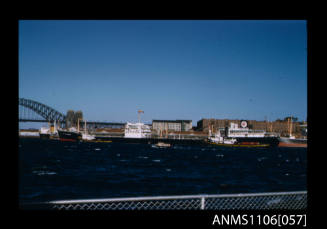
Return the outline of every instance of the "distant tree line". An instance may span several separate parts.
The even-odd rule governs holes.
[[[78,118],[80,121],[83,120],[83,115],[82,111],[79,110],[79,111],[68,110],[66,116],[66,125],[68,128],[71,127],[77,127]]]

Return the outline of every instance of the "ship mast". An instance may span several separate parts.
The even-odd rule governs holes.
[[[162,137],[162,126],[160,124],[159,133],[161,139]]]
[[[292,135],[292,115],[291,118],[290,123],[290,127],[289,134],[291,138]]]
[[[56,120],[54,120],[54,125],[53,132],[56,132],[57,129]]]
[[[86,136],[86,119],[84,125],[84,131]]]

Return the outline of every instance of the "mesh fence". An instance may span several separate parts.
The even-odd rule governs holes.
[[[244,210],[253,209],[257,210],[268,209],[306,209],[307,205],[307,191],[300,191],[298,192],[261,193],[249,194],[208,195],[180,196],[145,197],[129,198],[97,199],[91,200],[79,200],[57,201],[33,204],[24,204],[20,206],[24,209],[45,209],[68,210],[187,210],[191,209],[206,210]]]
[[[266,209],[306,209],[307,205],[307,192],[293,192],[291,193],[281,193],[253,194],[233,196],[207,197],[205,201],[205,209],[215,210],[236,209],[238,210],[241,209],[261,210]]]

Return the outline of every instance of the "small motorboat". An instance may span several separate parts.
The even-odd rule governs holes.
[[[158,143],[152,145],[153,148],[167,148],[171,146],[171,144],[162,142],[158,142]]]

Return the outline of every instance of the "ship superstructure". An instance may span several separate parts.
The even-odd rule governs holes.
[[[127,138],[147,138],[151,137],[151,130],[150,126],[146,125],[145,124],[140,122],[136,123],[130,123],[128,122],[125,126],[124,137]]]

